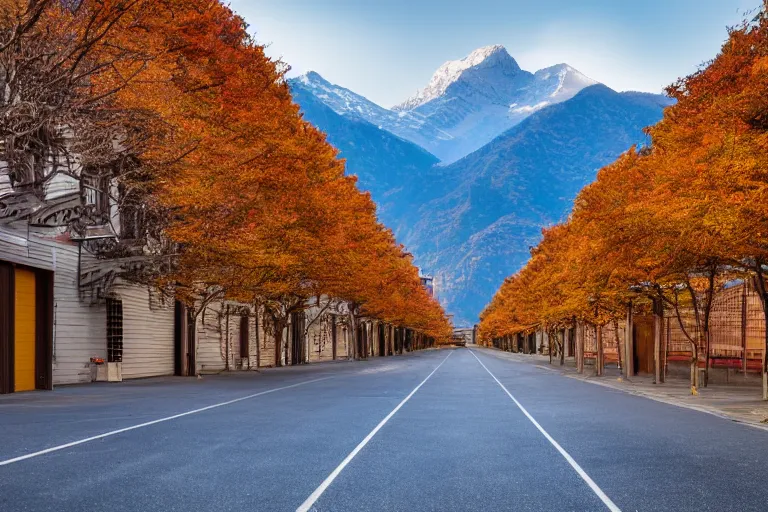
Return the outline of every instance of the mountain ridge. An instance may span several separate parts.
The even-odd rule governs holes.
[[[493,45],[479,48],[460,60],[447,61],[436,70],[427,86],[419,91],[412,97],[392,107],[393,111],[410,111],[443,95],[452,84],[459,80],[464,73],[480,67],[497,69],[513,77],[522,71],[517,62],[509,54],[502,45]]]
[[[415,96],[389,110],[343,87],[329,82],[313,71],[289,80],[292,89],[303,88],[311,91],[322,101],[340,115],[359,117],[396,135],[421,146],[448,165],[474,151],[541,108],[567,100],[584,87],[598,83],[566,64],[557,64],[533,73],[523,70],[501,44],[476,49],[463,59],[445,62],[433,75],[430,83]]]
[[[651,102],[651,95],[637,96],[633,93],[619,93],[599,83],[584,89],[571,99],[541,110],[507,131],[479,150],[444,168],[445,179],[456,183],[453,189],[421,206],[418,221],[405,234],[403,241],[417,256],[416,263],[435,274],[436,283],[448,308],[456,312],[456,322],[470,324],[504,278],[518,270],[529,257],[528,248],[538,243],[541,228],[565,219],[579,190],[593,180],[599,168],[609,163],[634,144],[644,144],[647,140],[642,128],[660,120],[665,102],[660,97]]]
[[[640,92],[617,92],[578,73],[565,63],[538,70],[537,84],[547,82],[547,87],[533,92],[536,99],[562,94],[568,99],[543,105],[526,103],[531,112],[481,145],[448,165],[427,149],[446,141],[456,143],[461,133],[447,134],[436,129],[430,134],[416,130],[426,141],[426,147],[387,129],[387,123],[376,123],[375,113],[389,121],[393,115],[402,123],[419,123],[436,128],[430,108],[438,110],[441,102],[430,101],[410,112],[392,112],[349,90],[331,84],[315,73],[290,81],[292,92],[306,119],[322,129],[347,161],[347,172],[358,175],[361,188],[370,191],[379,208],[379,216],[414,255],[416,264],[435,277],[435,287],[445,308],[454,315],[456,325],[471,325],[503,279],[517,270],[529,258],[529,248],[538,242],[542,228],[564,219],[578,190],[593,180],[598,170],[634,144],[648,143],[643,128],[661,119],[663,108],[673,103],[668,97]],[[445,87],[447,94],[467,85],[458,80]]]

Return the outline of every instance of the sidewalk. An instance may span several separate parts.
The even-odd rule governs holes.
[[[538,355],[528,355],[505,352],[498,349],[472,346],[473,349],[481,350],[490,355],[516,362],[530,364],[544,370],[558,373],[566,377],[580,380],[588,383],[607,387],[654,400],[711,414],[762,429],[768,430],[768,403],[760,399],[761,392],[760,387],[728,385],[712,385],[698,390],[699,396],[691,396],[689,381],[678,378],[668,378],[667,382],[657,385],[653,383],[653,377],[645,375],[635,376],[629,379],[623,378],[617,368],[606,368],[603,377],[594,376],[595,368],[590,366],[585,367],[583,374],[577,374],[573,359],[566,359],[565,366],[560,366],[559,360],[554,360],[550,366],[548,356]]]

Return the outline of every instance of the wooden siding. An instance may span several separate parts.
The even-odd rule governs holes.
[[[31,229],[28,236],[26,226],[21,230],[6,226],[0,229],[0,260],[52,271],[54,272],[53,338],[53,385],[91,382],[91,357],[106,357],[106,314],[103,305],[91,305],[80,301],[77,286],[77,244],[53,238],[60,232],[49,229]],[[95,260],[83,250],[82,259],[85,264]]]
[[[275,349],[274,336],[271,329],[271,324],[269,329],[265,328],[263,310],[260,308],[259,319],[259,335],[260,365],[263,367],[269,367],[274,365],[275,357]],[[252,355],[256,355],[253,351]]]
[[[102,304],[92,304],[80,300],[77,282],[77,244],[67,245],[62,244],[55,248],[56,260],[54,272],[54,336],[53,367],[54,385],[87,382],[92,380],[90,358],[95,357],[106,359],[106,307]],[[93,261],[91,257],[83,252],[83,262]]]
[[[198,371],[202,373],[220,371],[225,368],[225,359],[224,355],[225,351],[223,327],[223,315],[221,311],[223,304],[219,302],[214,302],[207,305],[203,311],[198,314],[196,325],[196,360]]]
[[[307,331],[306,335],[307,351],[309,362],[313,362],[328,361],[333,359],[332,335],[333,321],[333,316],[326,311],[321,313],[322,309],[314,306],[306,310],[307,320]],[[337,325],[337,337],[340,330]]]
[[[172,299],[165,304],[155,299],[155,295],[147,287],[124,283],[118,283],[111,294],[122,300],[123,308],[123,341],[122,374],[124,379],[169,375],[174,374],[174,312]],[[103,341],[106,345],[106,336]]]
[[[0,226],[0,260],[53,272],[53,306],[51,315],[53,323],[52,360],[52,385],[83,383],[92,381],[92,358],[106,358],[106,309],[104,304],[82,297],[78,289],[78,244],[69,240],[61,228],[27,228],[26,224]],[[172,303],[158,302],[158,295],[147,288],[119,282],[112,292],[123,300],[124,314],[124,329],[123,378],[132,378],[174,374],[174,312]],[[274,337],[269,328],[265,329],[263,311],[258,316],[252,307],[248,307],[248,357],[240,357],[240,321],[246,310],[244,305],[231,302],[217,302],[208,305],[196,320],[196,371],[204,373],[255,368],[258,362],[262,367],[274,365],[275,351]],[[310,362],[333,360],[331,315],[326,310],[319,319],[307,328],[305,350]],[[337,359],[350,357],[352,349],[346,316],[336,315]],[[80,255],[83,268],[98,265],[98,261],[84,249]],[[368,338],[376,354],[378,349],[374,334]],[[307,310],[308,323],[320,310]]]
[[[227,370],[241,370],[255,369],[258,363],[262,367],[274,365],[274,342],[272,333],[265,333],[262,316],[258,317],[258,333],[256,327],[256,312],[251,306],[233,302],[224,301],[210,303],[198,317],[196,326],[197,338],[196,355],[198,373],[209,373]],[[242,318],[247,313],[248,317],[248,357],[240,357],[240,329]]]

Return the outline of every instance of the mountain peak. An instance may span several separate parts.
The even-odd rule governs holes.
[[[564,101],[572,97],[585,88],[598,84],[598,82],[588,77],[568,64],[562,63],[536,71],[534,75],[535,80],[540,83],[548,83],[552,90],[549,96],[549,103],[555,103]]]
[[[311,82],[328,83],[320,74],[314,71],[309,71],[295,78],[294,80],[298,81],[305,84],[305,85],[311,83]]]
[[[516,62],[502,45],[492,45],[478,48],[465,57],[459,60],[445,62],[433,75],[427,87],[418,91],[415,96],[392,108],[399,111],[411,110],[445,94],[449,86],[459,80],[465,72],[472,69],[487,68],[497,68],[503,72],[512,76],[520,72],[520,68]]]
[[[496,57],[501,59],[514,61],[503,45],[491,45],[489,46],[482,47],[473,51],[466,57],[458,61],[450,61],[444,64],[443,67],[454,64],[464,65],[465,69],[476,66],[492,57]]]

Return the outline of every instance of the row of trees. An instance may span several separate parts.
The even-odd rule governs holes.
[[[54,167],[113,197],[124,220],[131,218],[131,232],[100,248],[100,256],[116,261],[130,261],[131,278],[152,282],[199,309],[211,300],[224,297],[262,306],[279,338],[291,314],[329,296],[347,301],[353,335],[360,315],[372,316],[435,338],[449,338],[451,328],[440,306],[424,291],[410,256],[395,240],[391,231],[377,222],[375,206],[369,194],[358,191],[355,177],[344,174],[344,163],[322,133],[301,118],[284,78],[288,66],[268,58],[248,33],[245,21],[218,0],[0,0],[0,79],[4,85],[0,107],[1,158],[8,164],[12,181],[43,199]],[[80,212],[74,222],[87,222],[87,212]]]
[[[542,242],[534,249],[526,267],[506,280],[481,316],[480,332],[483,339],[521,332],[540,326],[552,329],[573,325],[577,320],[603,326],[624,316],[631,302],[672,310],[691,346],[691,385],[694,393],[697,385],[699,357],[708,358],[710,315],[715,295],[729,282],[750,279],[761,298],[768,321],[768,294],[765,287],[768,262],[768,64],[768,1],[756,16],[733,29],[716,58],[694,74],[678,81],[666,90],[677,101],[658,124],[646,130],[653,143],[647,147],[632,149],[599,172],[595,182],[581,190],[568,221],[544,230]],[[763,397],[768,400],[768,362],[763,361]],[[696,329],[686,328],[681,317],[684,311],[693,313]]]

